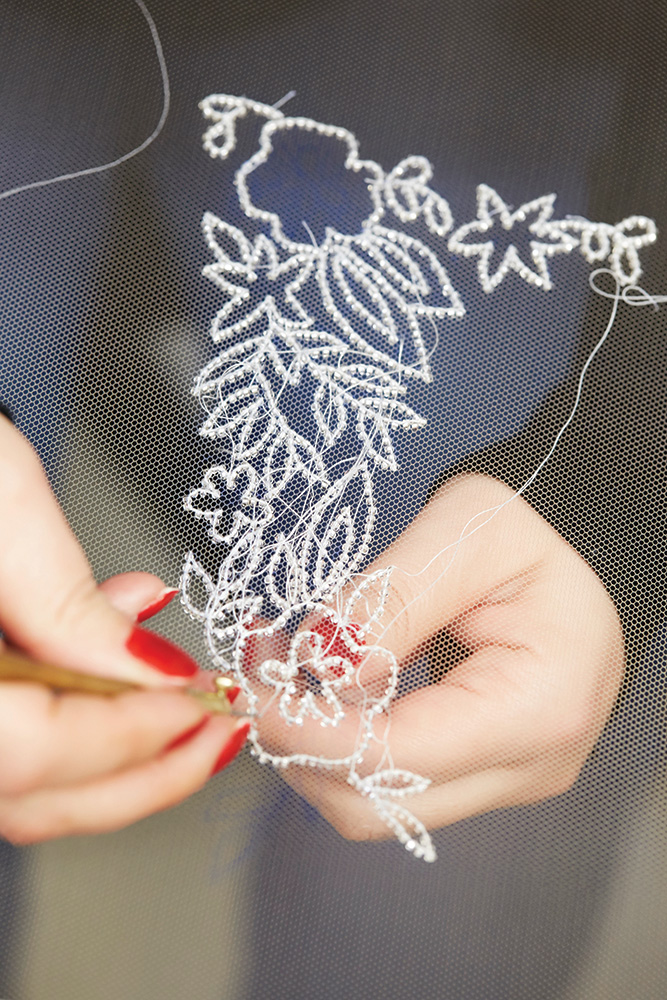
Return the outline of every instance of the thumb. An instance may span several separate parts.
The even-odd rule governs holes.
[[[113,606],[104,592],[97,587],[89,564],[52,493],[38,457],[23,436],[7,420],[0,420],[0,628],[8,640],[34,657],[100,675],[113,676],[152,686],[181,682],[197,673],[197,664],[182,651],[157,635],[135,627],[129,617]]]
[[[144,572],[131,571],[112,576],[99,585],[111,604],[137,622],[142,622],[152,617],[168,605],[179,592],[177,588],[166,587],[163,581],[156,575]]]
[[[451,482],[424,509],[390,547],[344,589],[329,620],[318,611],[306,619],[300,629],[316,631],[324,637],[325,653],[345,655],[360,669],[364,687],[381,680],[388,670],[386,657],[379,655],[379,649],[389,650],[399,664],[404,662],[430,638],[523,569],[531,551],[539,549],[536,527],[527,516],[533,512],[518,500],[506,512],[500,508],[514,495],[505,485],[484,476],[467,476]],[[494,512],[492,529],[473,531]]]

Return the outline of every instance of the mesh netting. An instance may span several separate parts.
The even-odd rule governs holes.
[[[605,1000],[661,997],[667,988],[662,909],[665,831],[664,431],[665,153],[664,8],[658,4],[220,2],[193,5],[156,0],[149,6],[163,46],[173,100],[163,130],[140,154],[105,172],[19,193],[1,201],[2,309],[0,396],[41,454],[52,485],[100,580],[131,568],[155,572],[183,593],[154,626],[210,668],[235,674],[253,723],[247,752],[188,803],[118,833],[20,850],[2,847],[2,993],[13,998],[407,998]],[[143,143],[159,119],[164,97],[154,39],[136,4],[22,0],[3,3],[0,191],[112,161]]]

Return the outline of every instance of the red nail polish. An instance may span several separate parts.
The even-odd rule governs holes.
[[[176,737],[166,745],[163,752],[166,753],[170,752],[185,744],[195,737],[204,727],[210,721],[210,715],[206,715],[198,722]]]
[[[229,702],[233,704],[236,699],[241,691],[240,686],[233,686],[227,690],[226,695]]]
[[[250,728],[250,722],[244,722],[234,731],[222,750],[211,772],[211,776],[215,775],[231,763],[233,759],[237,756],[245,744]]]
[[[179,591],[175,588],[168,588],[153,602],[144,608],[137,614],[136,619],[137,623],[141,623],[155,615],[170,603],[175,596]]]
[[[243,652],[243,670],[245,675],[252,678],[256,676],[259,664],[259,648],[257,635],[252,634],[247,637]]]
[[[312,631],[320,635],[323,640],[323,656],[338,656],[351,662],[355,668],[359,666],[363,657],[363,653],[351,650],[343,638],[343,632],[358,646],[365,646],[365,639],[359,634],[362,627],[354,623],[348,623],[346,627],[339,626],[327,618],[322,618],[312,627]],[[332,672],[336,675],[341,676],[345,670],[341,667],[332,667]]]
[[[134,626],[126,642],[126,647],[131,654],[150,666],[169,676],[188,678],[193,676],[198,672],[199,668],[195,660],[177,646],[153,632]]]

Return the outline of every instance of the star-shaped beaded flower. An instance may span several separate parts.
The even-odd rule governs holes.
[[[555,194],[545,195],[524,204],[513,212],[493,188],[481,183],[477,189],[477,218],[459,227],[451,236],[448,242],[449,251],[466,257],[477,256],[479,278],[485,292],[491,292],[499,285],[510,270],[515,270],[522,279],[548,291],[552,286],[547,264],[547,259],[558,253],[570,252],[579,241],[566,232],[559,232],[547,226],[553,212]],[[504,244],[510,231],[516,232],[516,240],[508,244],[499,264],[492,270],[493,257],[498,241],[493,239],[493,230],[501,234]],[[530,264],[525,260],[516,243],[529,243]],[[483,242],[471,242],[469,237],[489,233],[491,237]]]

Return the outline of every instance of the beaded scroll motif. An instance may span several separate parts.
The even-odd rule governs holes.
[[[408,403],[410,384],[432,382],[427,345],[440,325],[463,317],[466,309],[443,264],[451,254],[474,258],[483,290],[491,294],[512,270],[534,288],[550,290],[549,259],[579,249],[589,263],[606,263],[622,285],[634,284],[641,273],[638,251],[657,236],[653,220],[635,215],[614,226],[577,218],[553,219],[555,195],[542,196],[512,211],[488,185],[477,188],[477,218],[455,228],[448,201],[428,186],[433,172],[426,158],[410,155],[387,174],[378,163],[360,159],[357,140],[348,130],[285,114],[276,108],[241,97],[211,95],[200,106],[211,123],[202,140],[211,157],[225,159],[236,149],[238,123],[247,118],[262,122],[258,150],[236,171],[235,186],[245,223],[242,229],[207,211],[201,226],[213,259],[203,270],[224,296],[210,333],[220,352],[198,375],[193,390],[207,413],[199,433],[218,445],[220,457],[186,499],[184,507],[204,522],[220,553],[216,573],[188,553],[182,577],[182,600],[191,617],[202,623],[214,667],[233,673],[248,699],[251,751],[262,763],[330,769],[340,773],[371,805],[408,850],[427,861],[436,859],[431,837],[406,805],[430,784],[429,779],[393,766],[388,744],[388,713],[398,685],[399,667],[391,651],[382,647],[383,611],[393,569],[365,574],[376,515],[373,475],[397,470],[394,435],[426,425]],[[301,752],[282,757],[261,743],[256,722],[269,703],[276,705],[285,725],[303,727],[305,720],[336,728],[352,715],[354,735],[343,757]],[[325,162],[336,166],[345,183],[341,191],[315,195],[316,231],[290,211],[296,183],[301,200],[310,178]],[[525,231],[530,255],[510,242],[501,260],[494,263],[494,231]],[[376,770],[363,774],[363,758],[373,743],[380,748]],[[365,684],[364,669],[372,659],[373,684]],[[280,655],[270,651],[280,635]]]

